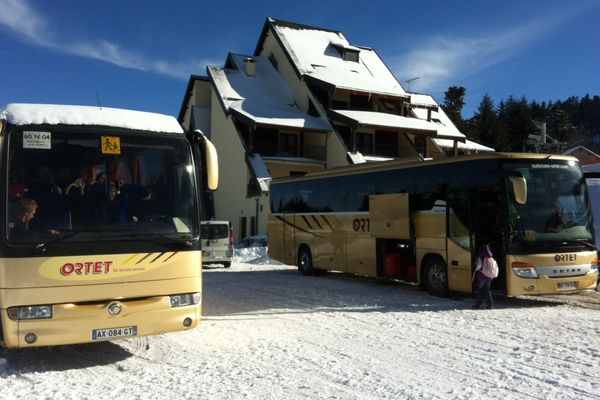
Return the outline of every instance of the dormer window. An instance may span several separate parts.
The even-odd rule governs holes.
[[[331,43],[332,47],[333,47],[338,51],[342,58],[342,59],[346,61],[359,62],[359,55],[360,49],[356,47],[341,43]]]
[[[359,60],[359,52],[357,51],[346,49],[343,50],[342,56],[345,61],[349,61],[358,62]]]

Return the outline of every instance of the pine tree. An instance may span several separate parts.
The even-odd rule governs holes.
[[[509,146],[505,132],[499,119],[492,99],[490,95],[486,94],[482,99],[477,111],[471,120],[472,128],[478,138],[480,143],[493,148],[497,151],[505,151],[509,150]]]
[[[559,107],[555,107],[550,114],[547,120],[547,131],[552,137],[560,142],[570,143],[576,134],[576,128],[572,123],[569,115],[566,111]]]
[[[499,117],[504,127],[510,147],[510,151],[525,151],[525,142],[530,134],[536,134],[537,128],[533,120],[529,106],[525,97],[518,100],[511,96],[508,100],[502,103],[499,112]]]
[[[462,132],[464,128],[464,122],[462,116],[462,110],[465,104],[464,99],[466,92],[466,88],[461,86],[450,86],[444,94],[444,103],[442,107],[444,111],[449,118],[458,129]]]

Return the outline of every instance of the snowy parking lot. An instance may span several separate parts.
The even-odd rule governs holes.
[[[93,398],[116,399],[146,398],[151,399],[237,399],[383,399],[421,398],[462,399],[485,398],[511,399],[597,399],[600,391],[600,310],[556,298],[550,301],[538,299],[499,299],[495,310],[471,310],[472,299],[443,299],[432,297],[412,286],[333,273],[320,277],[302,277],[293,267],[255,262],[251,263],[233,263],[231,269],[213,268],[204,271],[204,317],[200,327],[191,331],[158,336],[84,345],[20,350],[0,350],[0,397],[31,399]],[[598,293],[588,293],[593,304]]]

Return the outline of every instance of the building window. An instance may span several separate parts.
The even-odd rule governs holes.
[[[358,62],[359,60],[359,52],[354,50],[344,49],[343,54],[343,59],[346,61]]]
[[[356,140],[356,147],[357,151],[358,151],[364,155],[373,155],[373,135],[369,133],[357,132],[355,133]]]
[[[426,137],[418,135],[414,137],[414,146],[416,151],[423,157],[427,157],[427,139]]]
[[[332,46],[338,51],[341,56],[343,60],[347,61],[358,62],[359,60],[359,50],[355,48],[347,48],[343,45],[335,44],[332,43]]]
[[[296,157],[298,156],[298,136],[294,134],[289,134],[281,133],[279,136],[279,149],[278,154],[280,155]]]
[[[262,155],[263,156],[273,156],[277,154],[278,138],[278,131],[275,129],[257,128],[254,134],[254,152]]]
[[[242,239],[246,237],[247,235],[247,217],[240,217],[240,228],[239,237]]]
[[[332,103],[332,109],[339,109],[341,110],[348,109],[348,104],[346,101],[340,100],[333,100]]]
[[[358,110],[369,111],[373,110],[373,108],[372,101],[370,96],[360,95],[354,95],[354,94],[350,96],[350,108],[353,110]]]
[[[352,151],[354,150],[352,144],[351,133],[351,129],[347,126],[336,125],[335,128],[338,133],[343,141],[348,151]]]
[[[380,131],[375,131],[375,154],[377,155],[389,157],[398,157],[398,133],[394,132]]]

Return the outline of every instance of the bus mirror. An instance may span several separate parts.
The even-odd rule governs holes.
[[[508,176],[509,179],[512,185],[514,195],[514,199],[517,203],[522,205],[526,204],[527,198],[527,186],[525,177],[512,176]]]
[[[199,149],[201,153],[202,167],[204,173],[203,178],[207,190],[213,191],[217,190],[218,186],[219,169],[218,168],[218,155],[215,147],[209,139],[197,128],[193,133],[193,141],[198,144]]]
[[[217,152],[215,147],[210,140],[206,139],[204,142],[205,150],[205,160],[206,180],[207,188],[212,191],[217,190],[218,186],[219,171],[218,170],[218,159]]]

